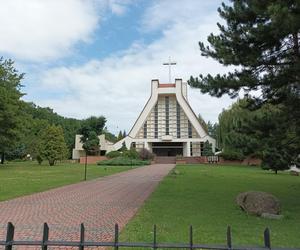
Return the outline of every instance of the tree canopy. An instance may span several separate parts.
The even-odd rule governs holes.
[[[0,139],[1,143],[0,146],[1,162],[4,163],[4,153],[7,159],[23,159],[28,155],[34,159],[41,159],[40,148],[44,136],[44,130],[50,126],[58,126],[62,132],[64,141],[67,146],[67,153],[63,152],[64,157],[69,158],[74,147],[75,139],[75,135],[80,132],[93,131],[98,135],[104,133],[109,140],[113,141],[117,138],[104,127],[106,120],[103,116],[97,117],[91,117],[84,120],[80,120],[72,118],[67,118],[55,113],[52,109],[47,107],[43,108],[38,106],[33,103],[20,100],[23,95],[21,91],[21,84],[24,74],[21,74],[15,69],[13,60],[5,60],[0,57]],[[89,135],[91,139],[93,135]]]
[[[202,42],[198,42],[203,56],[215,59],[225,66],[233,66],[233,70],[226,74],[192,76],[189,81],[190,86],[200,89],[202,93],[207,93],[218,98],[227,93],[230,97],[237,97],[242,89],[246,99],[246,107],[241,108],[240,103],[220,115],[220,128],[218,135],[225,151],[233,150],[242,156],[259,150],[265,166],[277,169],[280,164],[283,169],[300,151],[300,45],[300,2],[295,0],[288,1],[274,0],[269,1],[251,0],[232,1],[230,5],[223,4],[218,10],[219,14],[225,21],[224,25],[218,23],[220,34],[216,35],[212,34],[208,37],[209,47]],[[251,91],[258,91],[259,95],[253,95]]]
[[[43,158],[47,159],[49,163],[50,166],[53,166],[57,160],[62,160],[66,158],[67,151],[67,147],[64,140],[63,131],[61,127],[59,126],[51,125],[44,129],[41,135],[41,139],[39,145],[39,155]]]
[[[191,86],[200,88],[203,93],[209,93],[214,96],[220,97],[224,94],[228,94],[233,97],[237,96],[241,88],[247,93],[252,90],[261,90],[262,94],[257,100],[275,103],[280,103],[285,102],[291,104],[290,97],[299,103],[300,52],[299,43],[300,23],[300,5],[299,1],[287,1],[275,0],[269,1],[251,0],[243,0],[239,1],[233,1],[232,7],[224,4],[218,10],[220,16],[226,21],[226,25],[217,24],[220,30],[220,35],[211,34],[208,38],[209,46],[205,46],[204,42],[199,42],[201,52],[203,56],[209,57],[215,59],[220,63],[226,66],[230,65],[237,66],[235,70],[226,74],[213,76],[209,74],[207,76],[191,77],[189,83]]]
[[[83,143],[83,147],[87,154],[92,152],[95,153],[99,152],[99,140],[98,135],[102,134],[104,130],[104,127],[106,122],[106,118],[102,116],[98,117],[92,116],[83,121],[82,124],[81,129],[80,127],[79,132],[82,136],[81,137],[81,142]]]
[[[4,153],[10,149],[15,145],[17,139],[20,134],[18,129],[21,124],[21,105],[22,103],[20,99],[23,95],[20,90],[21,86],[21,81],[24,75],[19,73],[13,66],[13,61],[0,58],[0,143],[1,163],[4,163]]]

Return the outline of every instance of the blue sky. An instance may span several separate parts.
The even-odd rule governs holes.
[[[218,32],[216,22],[221,21],[216,11],[222,1],[173,0],[30,0],[0,0],[0,33],[5,34],[0,40],[0,55],[15,60],[17,69],[26,73],[24,81],[25,100],[32,101],[41,106],[50,106],[55,112],[68,117],[85,118],[91,115],[103,115],[107,117],[109,129],[114,132],[123,129],[129,130],[149,97],[151,79],[158,79],[162,82],[168,81],[168,69],[161,65],[170,56],[178,63],[172,70],[172,78],[181,78],[186,81],[191,75],[224,73],[229,71],[213,60],[202,57],[198,47],[198,41],[205,41],[208,34]],[[229,97],[216,98],[200,94],[199,90],[189,89],[189,100],[196,113],[201,113],[205,120],[216,121],[219,113],[233,102]]]

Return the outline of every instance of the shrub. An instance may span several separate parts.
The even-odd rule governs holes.
[[[36,159],[39,165],[41,165],[43,161],[43,158],[39,155],[37,155]]]
[[[239,152],[230,150],[228,150],[223,152],[219,155],[222,157],[226,160],[243,160],[245,158],[243,154]]]
[[[126,157],[117,157],[108,160],[104,160],[97,163],[97,165],[101,165],[116,166],[138,166],[149,165],[150,163],[149,161],[137,159],[134,159]]]
[[[143,148],[143,150],[142,148],[140,152],[139,150],[139,158],[143,160],[152,160],[154,158],[154,154],[153,154],[147,149]]]
[[[139,157],[139,155],[137,151],[133,148],[129,149],[131,150],[127,150],[123,152],[122,156],[133,159],[138,159]]]
[[[121,156],[121,152],[117,151],[112,151],[108,153],[107,152],[106,157],[110,158],[114,158],[119,157]]]

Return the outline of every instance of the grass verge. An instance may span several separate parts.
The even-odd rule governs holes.
[[[11,199],[20,196],[27,195],[32,193],[44,191],[49,189],[83,181],[84,175],[84,164],[59,163],[51,168],[48,164],[39,165],[35,162],[10,162],[0,166],[0,201]],[[87,166],[87,180],[109,175],[130,169],[132,167],[122,166],[98,166],[94,164]]]
[[[276,175],[271,172],[265,171],[255,167],[233,166],[225,166],[213,167],[205,165],[184,165],[175,167],[177,174],[171,174],[164,179],[156,190],[146,202],[132,221],[126,226],[121,235],[122,241],[152,241],[152,232],[153,224],[157,224],[157,242],[188,242],[188,225],[194,225],[194,243],[225,244],[226,240],[226,226],[231,224],[233,236],[233,245],[263,245],[263,230],[268,226],[271,230],[272,245],[280,247],[300,247],[300,178],[286,173],[280,173]],[[283,220],[269,220],[245,214],[235,203],[235,197],[241,192],[251,190],[263,191],[272,193],[280,199],[284,216]]]

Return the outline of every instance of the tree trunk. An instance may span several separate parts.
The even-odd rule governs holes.
[[[278,171],[279,170],[275,169],[275,173],[277,176]]]
[[[49,165],[52,166],[54,166],[55,162],[55,160],[51,159],[47,160],[49,161]]]
[[[1,164],[4,164],[5,159],[4,155],[5,156],[4,152],[1,152]]]

